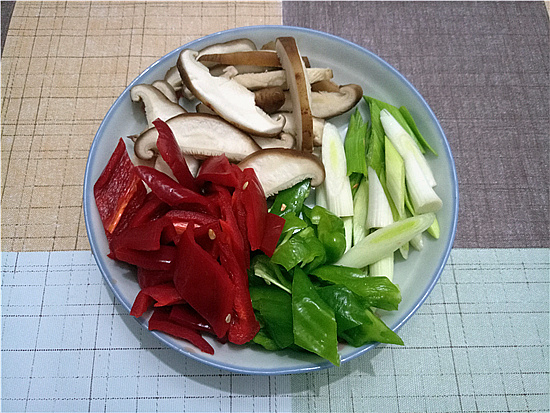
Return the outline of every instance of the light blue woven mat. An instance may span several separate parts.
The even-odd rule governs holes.
[[[372,412],[549,411],[549,251],[545,249],[458,249],[453,251],[441,279],[426,302],[400,333],[406,343],[405,347],[382,346],[338,368],[292,376],[243,376],[204,366],[164,347],[140,327],[115,300],[104,283],[90,252],[2,253],[2,411],[256,411],[260,412],[313,411]]]

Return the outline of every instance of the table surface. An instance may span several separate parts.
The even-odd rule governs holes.
[[[420,411],[549,411],[549,131],[549,16],[544,2],[312,2],[308,1],[194,2],[24,2],[15,3],[2,52],[1,185],[2,317],[2,411]],[[153,339],[128,315],[103,282],[88,245],[82,209],[82,183],[89,147],[104,115],[126,86],[157,58],[198,37],[229,28],[260,24],[281,24],[313,28],[341,36],[371,50],[402,73],[426,99],[444,129],[456,163],[460,193],[459,221],[453,251],[438,284],[422,308],[400,331],[406,347],[382,346],[336,369],[290,376],[252,377],[209,368],[180,356]]]

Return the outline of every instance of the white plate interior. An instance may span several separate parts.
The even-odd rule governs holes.
[[[406,106],[412,114],[421,132],[438,153],[438,157],[428,157],[438,183],[436,190],[444,202],[444,208],[437,214],[441,229],[439,241],[425,235],[425,248],[422,252],[411,251],[408,260],[397,260],[394,280],[402,290],[403,300],[398,311],[384,314],[383,319],[394,331],[402,326],[424,301],[437,281],[447,260],[454,239],[458,209],[458,187],[454,163],[447,140],[431,109],[412,85],[392,67],[367,50],[340,38],[320,32],[301,28],[281,26],[253,26],[221,32],[192,42],[162,57],[133,81],[112,106],[98,130],[91,147],[85,174],[84,191],[84,209],[86,226],[93,253],[104,278],[124,307],[129,310],[139,290],[135,277],[130,267],[107,259],[108,247],[93,195],[93,186],[103,170],[120,138],[141,132],[147,125],[140,106],[131,102],[128,91],[134,84],[147,83],[163,78],[166,71],[175,64],[179,51],[185,47],[198,50],[208,45],[244,37],[252,39],[258,47],[279,36],[294,36],[302,53],[309,57],[312,67],[328,67],[333,69],[335,81],[340,84],[353,83],[361,85],[365,94],[398,106]],[[164,343],[192,358],[213,366],[236,372],[256,374],[277,374],[303,372],[333,366],[314,355],[285,351],[275,353],[265,351],[254,345],[247,346],[221,345],[214,340],[208,339],[216,351],[213,356],[202,353],[186,342],[172,338],[162,333],[151,332]],[[374,344],[356,348],[341,345],[342,362],[346,362],[371,349]],[[350,112],[332,120],[344,135]],[[359,106],[362,113],[368,115],[367,105],[362,100]],[[146,319],[139,319],[140,323],[146,328]],[[187,109],[194,110],[190,104]]]

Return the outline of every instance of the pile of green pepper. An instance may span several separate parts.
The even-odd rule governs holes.
[[[338,342],[343,341],[356,347],[375,342],[403,345],[401,338],[387,326],[374,312],[377,308],[391,311],[397,309],[402,297],[399,288],[386,277],[370,277],[361,269],[333,265],[346,251],[346,240],[343,220],[321,206],[310,208],[304,204],[311,191],[310,180],[305,180],[277,195],[270,209],[271,213],[284,217],[286,221],[277,247],[271,258],[263,254],[256,255],[252,258],[249,274],[249,287],[253,307],[261,328],[253,341],[269,350],[292,348],[304,349],[325,358],[335,365],[339,365]]]

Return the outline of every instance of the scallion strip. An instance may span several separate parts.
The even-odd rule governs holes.
[[[390,255],[401,246],[410,241],[413,237],[427,229],[433,222],[436,214],[430,213],[419,215],[398,221],[392,224],[374,231],[344,254],[336,264],[346,266],[358,268],[363,268],[378,261],[383,258]]]

